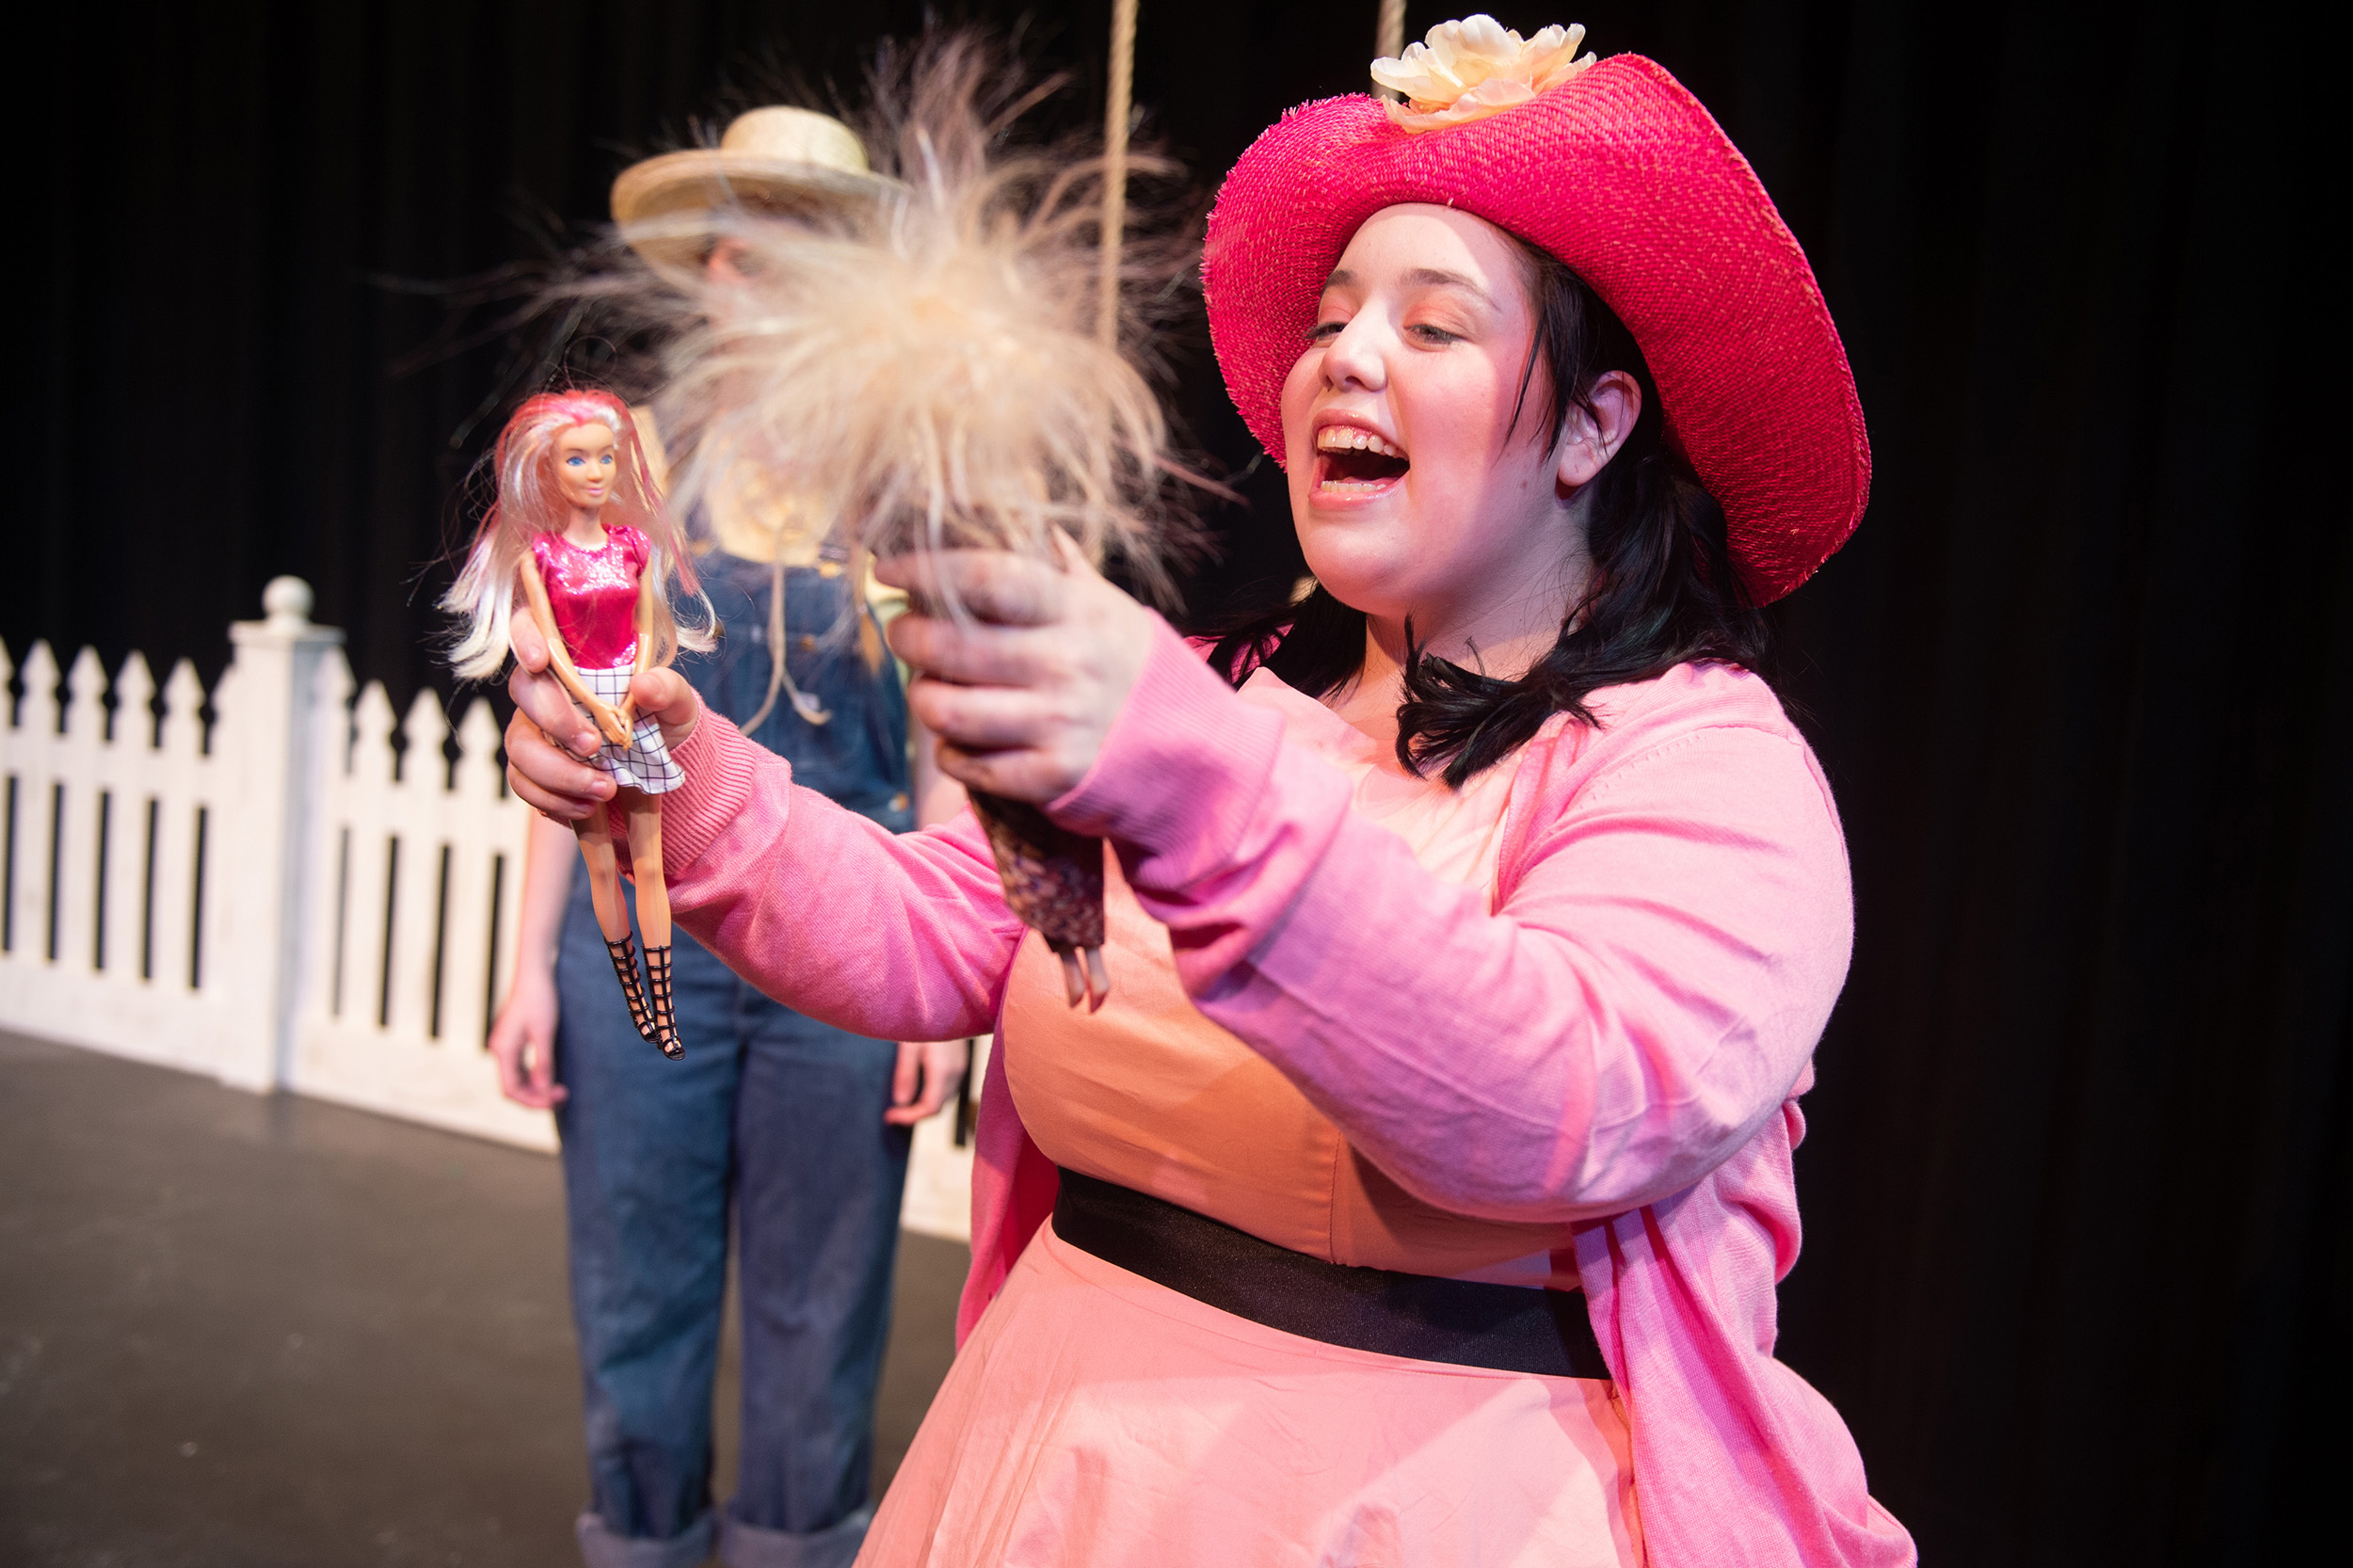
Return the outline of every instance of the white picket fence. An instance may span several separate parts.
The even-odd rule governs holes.
[[[132,652],[109,682],[94,651],[83,648],[63,679],[48,646],[37,642],[23,659],[21,699],[7,712],[10,650],[0,652],[0,769],[6,784],[0,872],[0,1027],[202,1073],[256,1092],[281,1088],[530,1147],[553,1148],[552,1119],[500,1097],[484,1039],[512,967],[528,811],[504,790],[498,728],[487,700],[472,699],[454,734],[435,693],[422,691],[402,720],[376,681],[358,693],[336,630],[312,626],[308,584],[280,577],[264,592],[265,619],[232,626],[233,660],[207,700],[190,663],[176,663],[160,694],[144,656]],[[970,1160],[945,1116],[919,1128],[904,1218],[912,1229],[962,1238]]]

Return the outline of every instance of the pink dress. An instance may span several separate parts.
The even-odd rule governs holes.
[[[627,666],[635,654],[635,617],[641,591],[641,577],[650,557],[650,546],[641,530],[623,524],[606,526],[604,545],[595,550],[584,549],[557,533],[544,532],[533,536],[531,551],[548,592],[557,629],[575,665],[584,672]]]
[[[534,559],[548,591],[556,629],[586,688],[602,702],[616,707],[628,696],[637,649],[636,618],[642,578],[652,553],[644,532],[625,524],[606,525],[604,544],[594,550],[584,549],[557,533],[541,532],[531,541]],[[620,785],[650,794],[673,792],[684,779],[664,745],[657,720],[643,713],[636,718],[627,746],[605,741],[590,760]]]
[[[1447,1366],[1336,1348],[1233,1317],[1064,1244],[1048,1226],[1015,1267],[1002,1297],[964,1347],[867,1538],[862,1564],[1220,1562],[1611,1565],[1641,1561],[1625,1422],[1609,1383]],[[1059,964],[1034,937],[1019,944],[1000,1016],[1008,1082],[1025,1128],[1054,1163],[1160,1196],[1329,1262],[1578,1288],[1560,1225],[1476,1220],[1425,1204],[1385,1177],[1280,1072],[1193,1006],[1178,979],[1168,935],[1113,869],[1108,888],[1106,953],[1115,988],[1099,1013],[1065,1006]],[[1434,876],[1488,892],[1514,763],[1492,768],[1459,792],[1405,773],[1381,745],[1263,671],[1244,687],[1244,698],[1282,715],[1287,740],[1353,779],[1354,810],[1401,838]]]
[[[1171,973],[1195,1015],[1237,1044],[1234,1110],[1293,1120],[1289,1150],[1263,1149],[1270,1120],[1207,1153],[1187,1096],[1224,1087],[1197,1033],[1135,1075],[1095,1064],[1027,1012],[1043,961],[1008,911],[976,823],[896,839],[787,783],[784,765],[708,717],[682,749],[691,781],[664,824],[675,904],[689,929],[794,1007],[872,1035],[938,1038],[1002,1023],[983,1097],[965,1349],[871,1537],[871,1560],[1617,1562],[1906,1565],[1910,1538],[1868,1496],[1854,1445],[1831,1406],[1773,1357],[1773,1284],[1796,1259],[1798,1230],[1790,1161],[1811,1053],[1844,976],[1851,920],[1842,837],[1819,769],[1761,681],[1705,665],[1596,696],[1597,730],[1552,720],[1507,772],[1500,820],[1482,841],[1472,800],[1445,848],[1377,819],[1380,782],[1348,767],[1296,693],[1230,691],[1164,632],[1093,771],[1050,814],[1120,849],[1113,1003],[1178,1016],[1157,974]],[[1611,1384],[1433,1368],[1281,1336],[1136,1281],[1043,1231],[1060,1158],[1231,1214],[1329,1256],[1582,1286]],[[1139,915],[1165,930],[1168,970],[1135,956],[1152,941]]]

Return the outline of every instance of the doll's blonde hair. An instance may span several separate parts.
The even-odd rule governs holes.
[[[617,397],[596,390],[535,394],[519,408],[501,433],[492,458],[498,497],[482,522],[465,566],[440,603],[460,619],[461,632],[447,657],[455,675],[471,681],[496,678],[508,657],[520,564],[537,534],[565,530],[570,506],[562,497],[554,468],[556,440],[566,431],[595,424],[614,434],[617,472],[600,521],[632,526],[644,533],[652,550],[645,570],[653,576],[653,666],[666,665],[679,648],[699,651],[712,648],[715,618],[694,572],[690,552],[651,480],[630,409]],[[664,586],[674,570],[683,590],[700,601],[705,616],[701,627],[680,625]]]

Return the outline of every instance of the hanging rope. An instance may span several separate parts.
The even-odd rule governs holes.
[[[1404,42],[1404,0],[1379,0],[1375,52],[1378,58],[1395,58],[1401,56]]]
[[[788,695],[794,711],[807,722],[815,726],[828,723],[832,715],[818,699],[801,691],[789,675],[787,631],[785,615],[788,581],[782,525],[776,527],[771,583],[771,598],[766,636],[771,661],[770,678],[762,705],[740,727],[745,734],[756,732],[774,710],[780,691]],[[863,607],[862,574],[853,587],[852,614],[858,613]]]
[[[1128,162],[1137,0],[1113,0],[1110,49],[1105,132],[1104,187],[1096,328],[1098,339],[1107,346],[1117,346],[1119,327],[1120,276]]]

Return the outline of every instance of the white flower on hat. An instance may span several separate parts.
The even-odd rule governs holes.
[[[1416,133],[1484,119],[1524,104],[1546,89],[1577,75],[1596,62],[1593,54],[1576,57],[1586,32],[1581,24],[1547,26],[1527,40],[1483,13],[1433,26],[1424,42],[1407,46],[1401,58],[1380,58],[1371,65],[1373,82],[1401,93],[1410,102],[1385,101],[1391,119],[1401,129]]]

